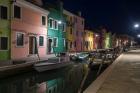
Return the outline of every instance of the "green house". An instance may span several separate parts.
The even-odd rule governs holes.
[[[105,41],[105,48],[112,48],[112,41],[111,43],[112,39],[111,34],[109,31],[107,34],[106,32]]]
[[[12,1],[11,3],[10,0],[0,0],[0,61],[5,61],[10,59],[10,16],[11,12],[10,14],[11,7],[10,9],[11,5]]]
[[[48,27],[47,38],[48,36],[47,43],[47,51],[48,55],[50,53],[56,53],[65,52],[66,50],[66,43],[65,45],[66,38],[65,40],[66,34],[65,29],[66,23],[65,18],[63,14],[63,4],[60,2],[56,4],[59,4],[55,6],[54,6],[47,4],[45,5],[46,9],[50,10],[49,11],[48,20]]]

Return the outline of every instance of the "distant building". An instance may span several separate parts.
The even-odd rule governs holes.
[[[119,47],[117,46],[121,47],[128,46],[132,46],[133,44],[131,43],[135,41],[134,40],[131,36],[127,35],[116,35],[116,42],[115,40],[116,44],[115,42],[115,47]]]
[[[94,38],[95,40],[94,35],[93,31],[89,30],[85,30],[84,37],[84,51],[93,51],[95,42]]]
[[[75,50],[74,44],[75,42],[75,38],[74,34],[75,36],[74,27],[74,14],[73,14],[70,12],[66,10],[63,11],[63,12],[65,16],[66,20],[66,25],[67,23],[66,28],[66,50],[69,52],[74,52]]]
[[[94,39],[93,45],[94,49],[99,49],[100,48],[99,44],[100,46],[100,41],[99,43],[100,38],[100,34],[96,32],[94,32],[94,37],[93,35]]]
[[[76,52],[80,52],[84,50],[84,28],[85,24],[84,26],[85,22],[84,18],[81,17],[81,13],[79,13],[79,16],[77,15],[74,16],[74,36],[75,40],[74,44],[75,50]]]
[[[112,48],[112,43],[111,40],[112,42],[112,37],[111,32],[107,32],[105,38],[105,48]]]
[[[66,10],[63,11],[63,12],[65,16],[67,21],[66,34],[66,40],[67,44],[66,42],[67,47],[67,51],[72,52],[79,52],[84,51],[84,23],[85,25],[84,20],[85,19],[81,17],[81,13],[80,11],[78,15],[77,15],[70,12]]]

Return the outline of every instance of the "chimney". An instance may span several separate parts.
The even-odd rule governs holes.
[[[63,10],[63,2],[61,0],[57,0],[58,7],[62,13]]]
[[[78,13],[78,16],[80,16],[80,18],[82,14],[80,10]]]

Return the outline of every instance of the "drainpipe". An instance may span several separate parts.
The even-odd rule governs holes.
[[[11,52],[12,42],[11,44],[12,40],[12,31],[11,33],[12,29],[12,21],[13,15],[12,17],[13,13],[12,12],[13,8],[13,4],[17,1],[15,0],[9,0],[10,4],[9,9],[10,7],[9,12],[9,16],[8,16],[10,23],[9,21],[10,26],[9,27],[10,31],[9,35],[10,33],[9,37],[9,41],[8,39],[9,43],[8,42],[9,46],[9,53],[10,51],[9,56],[10,60],[12,60],[12,56],[11,58],[12,54]]]

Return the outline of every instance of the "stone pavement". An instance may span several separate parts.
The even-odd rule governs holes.
[[[84,92],[85,93],[140,93],[140,50],[132,50],[128,52],[123,54],[108,68],[89,86]]]

